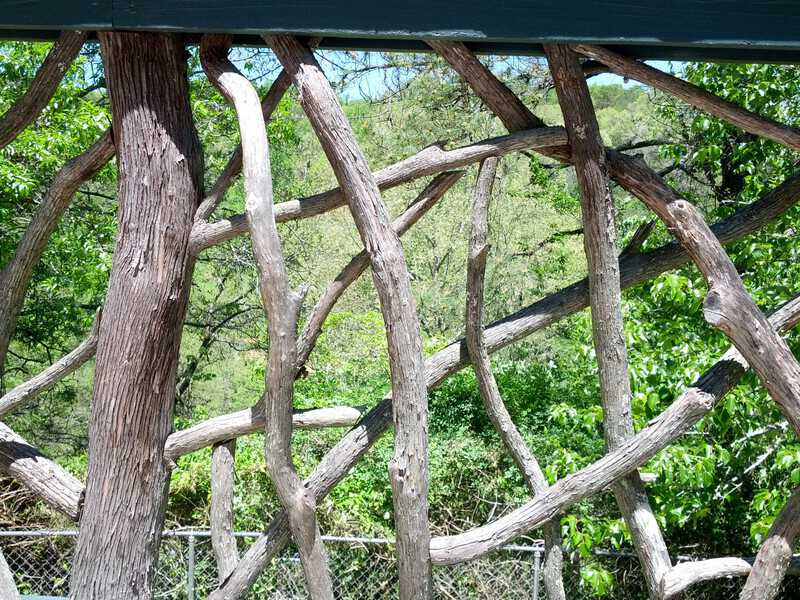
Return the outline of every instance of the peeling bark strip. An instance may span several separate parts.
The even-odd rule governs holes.
[[[234,497],[235,475],[235,460],[236,440],[232,440],[215,445],[212,452],[211,479],[210,527],[211,531],[211,541],[217,566],[219,582],[225,581],[238,563],[239,557],[236,540],[233,534],[234,528]]]
[[[0,422],[0,472],[15,479],[53,508],[76,520],[80,519],[84,490],[83,483],[57,464],[44,457],[38,449],[34,447],[4,424]]]
[[[114,153],[114,147],[111,133],[107,132],[82,154],[70,160],[59,170],[25,230],[13,256],[0,272],[0,374],[2,373],[8,347],[14,332],[18,314],[20,310],[35,267],[39,261],[50,237],[58,225],[79,186],[91,178],[110,160]]]
[[[429,146],[418,153],[372,174],[380,190],[386,190],[425,176],[435,175],[443,171],[464,167],[490,156],[500,156],[513,152],[539,147],[548,147],[566,143],[566,133],[562,127],[541,128],[490,139],[452,150],[446,150],[439,144]],[[276,221],[281,222],[312,217],[346,205],[347,200],[339,187],[310,197],[278,203],[273,207]],[[196,254],[210,247],[247,233],[247,223],[243,214],[210,223],[196,223],[192,236],[192,250]]]
[[[12,142],[24,129],[34,121],[47,105],[54,94],[65,73],[78,55],[86,38],[86,33],[81,31],[64,31],[52,47],[25,93],[0,119],[0,149]]]
[[[201,61],[209,79],[236,109],[242,143],[247,216],[255,258],[258,266],[262,300],[267,314],[270,344],[266,377],[265,410],[265,449],[266,463],[283,508],[287,511],[293,540],[298,548],[310,596],[314,600],[333,600],[333,586],[315,512],[316,504],[314,496],[305,488],[294,467],[291,454],[293,386],[296,375],[297,323],[304,295],[291,290],[273,212],[273,199],[266,125],[260,109],[256,90],[227,58],[231,43],[230,36],[205,35],[201,44]]]
[[[634,435],[627,353],[621,307],[620,279],[613,198],[610,191],[605,153],[588,88],[576,54],[566,45],[544,45],[567,130],[580,191],[584,246],[587,259],[592,328],[600,378],[606,451],[613,451]],[[667,548],[638,473],[633,472],[614,486],[613,492],[632,537],[633,543],[641,562],[651,598],[658,598],[662,578],[671,566]]]
[[[697,108],[732,124],[752,134],[772,140],[796,150],[800,150],[800,130],[768,119],[721,98],[691,83],[654,68],[642,62],[621,55],[605,47],[577,43],[574,47],[577,51],[606,65],[616,74],[642,83],[674,96]]]
[[[84,340],[72,351],[26,382],[16,387],[0,398],[0,420],[9,413],[19,408],[24,404],[50,388],[76,370],[91,358],[95,353],[97,345],[100,320],[100,312],[99,310],[88,337]]]
[[[0,550],[0,597],[4,600],[18,600],[19,596],[14,580],[13,575],[3,555],[2,550]]]
[[[588,306],[588,283],[583,279],[485,328],[484,337],[489,353],[495,352]],[[391,426],[391,396],[388,396],[366,415],[357,426],[326,454],[306,483],[313,486],[318,500],[343,479],[369,449]],[[757,201],[717,224],[713,228],[723,244],[738,239],[781,215],[800,199],[800,177],[795,175]],[[252,585],[274,555],[288,543],[288,533],[285,515],[278,515],[266,533],[253,544],[226,585],[210,596],[210,600],[232,600],[240,598]],[[625,289],[690,261],[686,251],[675,241],[645,254],[637,254],[621,259],[621,283]],[[468,364],[468,353],[464,342],[459,340],[442,349],[426,361],[427,386],[430,390],[439,385],[448,377]],[[696,385],[701,391],[694,390],[687,398],[693,398],[709,385],[708,381],[729,382],[728,387],[722,387],[717,391],[712,385],[713,402],[724,396],[738,381],[748,366],[742,358],[740,364],[727,360],[728,356],[739,357],[738,351],[729,354]],[[800,316],[800,301],[792,301],[769,319],[777,328],[792,328]],[[690,428],[697,420],[688,424],[675,438]],[[637,467],[648,460],[648,455]]]
[[[421,600],[431,596],[431,572],[428,543],[430,537],[427,514],[428,477],[427,472],[427,396],[418,317],[400,240],[392,227],[378,188],[346,118],[330,85],[309,49],[292,36],[266,36],[266,40],[291,76],[300,96],[300,102],[314,128],[342,189],[369,257],[387,332],[394,403],[395,451],[390,467],[395,515],[400,600]]]
[[[467,295],[465,317],[466,341],[483,402],[489,417],[502,441],[519,469],[532,496],[542,493],[548,488],[548,483],[537,461],[513,421],[504,403],[491,368],[491,362],[484,342],[482,321],[484,290],[485,267],[490,247],[488,243],[488,212],[498,159],[491,157],[484,160],[481,164],[473,195],[472,230],[468,256]],[[563,558],[562,554],[560,517],[556,517],[544,525],[545,554],[544,582],[549,600],[565,600],[562,571]]]
[[[307,361],[322,331],[325,321],[338,300],[352,283],[357,280],[369,266],[369,256],[366,249],[352,258],[327,288],[313,309],[298,344],[298,368],[302,368]],[[419,195],[414,201],[391,225],[400,237],[425,215],[463,175],[464,171],[445,172],[435,178]]]
[[[118,160],[118,235],[98,344],[90,430],[86,500],[72,573],[70,598],[85,600],[120,598],[151,599],[170,470],[162,452],[172,424],[178,351],[188,297],[191,265],[188,245],[194,214],[202,194],[202,159],[190,109],[184,46],[172,35],[116,32],[99,34],[110,95]]]
[[[800,536],[800,487],[792,495],[773,523],[760,549],[740,596],[740,600],[772,600],[777,597],[782,582],[791,564],[794,546]]]

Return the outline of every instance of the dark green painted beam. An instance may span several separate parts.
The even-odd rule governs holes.
[[[394,2],[365,0],[5,0],[0,18],[0,37],[50,37],[55,30],[68,28],[101,29],[127,29],[187,32],[193,40],[202,32],[225,32],[234,34],[239,44],[254,43],[262,32],[325,36],[324,46],[342,48],[416,50],[424,47],[420,40],[435,36],[464,41],[480,52],[516,54],[537,54],[543,41],[577,41],[623,47],[628,54],[644,58],[727,60],[774,62],[800,62],[800,0],[461,0],[402,0]]]

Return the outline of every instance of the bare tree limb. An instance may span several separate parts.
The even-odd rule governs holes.
[[[0,117],[0,149],[12,142],[27,126],[31,124],[44,109],[51,99],[68,69],[78,55],[87,35],[82,31],[63,31],[52,47],[23,96],[17,100],[7,112]]]
[[[82,184],[93,176],[111,159],[115,151],[112,135],[108,131],[86,151],[65,164],[55,176],[46,194],[37,208],[20,241],[13,256],[0,272],[0,374],[2,373],[7,350],[15,329],[17,317],[35,266],[39,261],[50,237],[56,228],[75,193]]]
[[[13,578],[13,574],[4,558],[2,550],[0,548],[0,598],[7,600],[18,600],[19,596],[17,588]]]
[[[373,175],[379,189],[386,190],[425,176],[435,175],[444,171],[460,168],[482,160],[488,156],[500,156],[513,152],[538,147],[548,147],[566,142],[566,132],[560,127],[537,129],[489,139],[451,150],[445,150],[441,144],[434,144],[403,160],[377,171]],[[310,197],[278,203],[274,208],[275,220],[281,222],[312,217],[346,205],[347,201],[339,187]],[[243,214],[210,223],[200,222],[195,224],[192,235],[192,250],[197,254],[210,247],[247,233],[246,219]]]
[[[566,126],[581,195],[581,208],[584,231],[584,246],[587,259],[592,328],[600,379],[606,449],[613,452],[634,435],[627,353],[621,307],[620,281],[613,198],[609,186],[605,152],[590,95],[576,54],[567,45],[547,44],[545,50]],[[641,563],[652,599],[658,597],[662,577],[671,566],[668,550],[638,474],[634,471],[618,482],[613,490]]]
[[[212,453],[211,476],[210,527],[211,531],[211,541],[217,566],[219,582],[224,582],[234,569],[239,559],[236,539],[233,534],[234,528],[234,500],[236,439],[214,445]]]
[[[99,309],[89,335],[72,351],[26,382],[19,385],[0,398],[0,420],[9,413],[18,409],[27,402],[50,388],[77,369],[94,356],[97,345],[101,313]]]
[[[394,398],[395,452],[390,467],[395,513],[396,542],[401,600],[422,600],[431,596],[431,570],[428,552],[429,529],[427,517],[428,476],[427,471],[427,395],[418,316],[400,240],[392,227],[377,185],[335,94],[310,50],[291,36],[266,36],[266,40],[290,75],[299,93],[300,101],[320,141],[345,196],[369,257],[386,327]]]
[[[794,492],[773,523],[756,557],[755,561],[740,595],[740,600],[772,600],[777,597],[782,582],[790,566],[793,554],[793,548],[800,534],[800,487]]]
[[[324,323],[335,304],[347,289],[369,266],[369,255],[365,249],[351,259],[325,291],[311,312],[299,342],[298,357],[298,369],[305,365],[322,330]],[[463,175],[464,171],[444,172],[432,180],[407,209],[391,224],[397,234],[401,236],[426,214]]]
[[[314,497],[304,486],[295,469],[291,453],[293,386],[296,375],[297,325],[303,295],[291,290],[273,212],[273,202],[268,143],[264,118],[259,107],[258,96],[252,84],[238,72],[227,56],[231,43],[230,36],[204,35],[201,45],[201,61],[209,79],[236,109],[242,142],[246,200],[246,213],[259,274],[261,295],[268,318],[270,344],[266,378],[265,409],[267,416],[265,428],[265,453],[267,466],[281,503],[288,514],[293,539],[297,545],[311,598],[315,600],[333,600],[333,587],[326,554],[315,513],[316,505]]]
[[[76,521],[81,517],[84,488],[82,483],[60,466],[43,456],[39,450],[29,444],[5,424],[0,423],[0,472],[15,479],[52,507]]]
[[[547,490],[548,482],[535,457],[517,428],[506,408],[496,382],[483,338],[482,322],[485,269],[489,250],[488,237],[488,213],[493,183],[495,179],[498,159],[492,156],[484,160],[481,164],[473,196],[472,221],[472,231],[468,256],[467,295],[465,317],[466,342],[483,402],[490,419],[502,441],[519,469],[532,497]],[[544,525],[545,549],[544,580],[548,599],[553,600],[565,600],[562,571],[563,562],[560,519],[556,517]]]
[[[748,132],[774,141],[800,151],[800,130],[779,123],[751,112],[737,105],[727,101],[695,85],[654,68],[642,62],[624,56],[604,47],[577,43],[574,47],[577,51],[606,65],[614,72],[627,78],[635,80],[677,97],[695,107],[732,124]]]

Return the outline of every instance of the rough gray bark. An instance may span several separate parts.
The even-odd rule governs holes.
[[[369,256],[366,249],[352,258],[337,276],[328,286],[322,296],[312,310],[298,344],[298,368],[302,368],[307,361],[322,331],[325,321],[338,300],[352,283],[369,267]],[[422,191],[414,201],[391,225],[400,237],[430,210],[442,197],[463,175],[463,171],[441,173]]]
[[[0,272],[0,375],[2,375],[7,350],[15,329],[18,314],[20,310],[35,267],[39,261],[51,235],[56,228],[78,188],[108,162],[115,152],[111,133],[107,132],[85,152],[66,163],[55,176],[48,190],[37,208],[20,241],[13,256]]]
[[[53,508],[74,520],[78,520],[81,514],[84,488],[83,483],[69,473],[64,468],[44,457],[38,449],[34,447],[4,424],[0,422],[0,473],[12,477]]]
[[[179,457],[227,440],[265,430],[266,421],[263,400],[250,408],[210,418],[186,429],[174,432],[167,437],[164,453],[166,459],[174,462]],[[293,427],[299,429],[317,429],[331,427],[348,427],[356,424],[363,415],[363,409],[358,407],[340,406],[312,409],[298,409],[293,412]]]
[[[270,344],[266,377],[265,410],[265,453],[267,466],[284,510],[288,513],[292,536],[300,555],[310,596],[315,600],[333,600],[333,587],[326,554],[315,513],[316,507],[315,497],[304,486],[294,467],[291,451],[293,387],[297,372],[297,326],[303,295],[291,290],[273,212],[273,199],[266,125],[260,109],[256,90],[248,80],[241,75],[227,57],[231,42],[230,37],[205,35],[201,44],[201,61],[209,79],[236,109],[242,143],[247,216],[254,255],[259,271],[261,297],[267,314]]]
[[[492,187],[495,179],[498,159],[490,156],[481,163],[473,195],[472,228],[467,267],[467,295],[465,317],[465,338],[483,402],[490,419],[502,441],[519,469],[532,496],[542,493],[548,488],[548,482],[535,457],[514,423],[504,403],[491,368],[491,363],[483,338],[483,307],[485,268],[490,247],[488,241],[488,214]],[[565,600],[562,571],[563,560],[560,518],[556,517],[544,525],[545,553],[544,581],[548,600]]]
[[[234,534],[234,497],[235,475],[235,458],[236,440],[230,440],[214,446],[212,453],[211,476],[210,526],[211,534],[211,542],[216,562],[219,582],[225,581],[238,563],[239,557],[236,540]]]
[[[369,257],[387,332],[394,403],[395,451],[390,467],[395,514],[396,546],[400,599],[405,600],[420,600],[431,596],[431,570],[428,552],[429,529],[427,515],[428,478],[427,473],[427,394],[418,317],[401,244],[391,224],[377,185],[333,90],[309,49],[291,36],[270,36],[265,38],[291,77],[300,95],[300,101],[320,141],[344,194]]]
[[[627,353],[621,307],[620,280],[613,199],[610,191],[605,152],[589,91],[576,54],[566,45],[544,45],[567,130],[580,191],[584,246],[588,265],[588,278],[593,337],[599,371],[604,419],[604,431],[607,451],[615,450],[634,435]],[[614,486],[613,491],[628,528],[641,563],[651,598],[658,598],[662,576],[672,567],[668,551],[638,472],[633,472]]]
[[[13,575],[7,563],[1,549],[0,552],[0,598],[3,600],[17,600],[19,596],[14,580]]]
[[[697,108],[728,122],[752,134],[772,140],[796,150],[800,150],[800,130],[774,121],[754,113],[721,98],[691,83],[663,72],[637,60],[626,57],[604,47],[577,43],[574,47],[577,51],[606,65],[615,73],[629,79],[633,79],[676,97]]]
[[[86,32],[78,31],[66,31],[61,33],[59,37],[52,47],[23,96],[16,101],[0,118],[0,150],[12,142],[19,134],[23,130],[32,123],[47,105],[54,94],[65,73],[78,55],[83,44],[86,39]]]
[[[676,565],[667,573],[662,582],[662,594],[663,600],[671,600],[678,597],[692,585],[706,581],[750,575],[755,558],[729,557],[721,557],[697,561],[684,562]],[[800,558],[794,558],[790,561],[787,573],[800,576]]]
[[[184,45],[175,37],[167,34],[104,32],[99,34],[110,96],[118,161],[118,235],[98,344],[89,438],[89,460],[84,509],[72,572],[70,597],[77,600],[151,599],[170,471],[162,453],[172,425],[178,352],[188,298],[192,262],[188,247],[193,218],[202,195],[202,157],[191,114]]]
[[[445,150],[441,144],[435,144],[399,162],[379,170],[373,174],[379,189],[386,190],[425,176],[435,175],[444,171],[464,167],[490,156],[500,156],[513,152],[539,147],[548,147],[566,143],[566,133],[562,127],[543,127],[532,131],[523,131],[510,135],[492,138],[456,149]],[[278,203],[274,208],[276,222],[281,222],[312,217],[346,205],[347,201],[339,187],[310,197]],[[200,222],[195,225],[192,236],[192,252],[196,254],[210,247],[247,233],[246,217],[242,214],[210,223]]]
[[[793,555],[793,549],[800,535],[800,487],[792,495],[773,523],[759,550],[752,568],[740,595],[740,600],[774,600],[780,590],[782,582],[790,566]]]
[[[73,350],[29,380],[19,385],[5,394],[0,400],[0,420],[9,413],[17,409],[43,392],[49,389],[59,381],[73,372],[94,356],[97,345],[101,314],[99,310],[89,335]]]
[[[485,328],[484,335],[488,352],[495,352],[588,306],[588,283],[583,279]],[[366,415],[355,429],[346,435],[323,459],[307,482],[313,483],[318,500],[337,484],[391,425],[391,396],[388,396]],[[759,200],[712,227],[723,244],[737,240],[783,214],[800,199],[800,176],[793,176]],[[272,523],[267,533],[253,544],[226,585],[211,595],[210,600],[234,600],[240,598],[250,587],[272,558],[287,542],[285,516],[279,515]],[[630,287],[688,262],[688,254],[678,243],[672,242],[646,253],[627,256],[620,260],[621,283],[623,288]],[[468,354],[465,343],[459,340],[444,348],[426,361],[427,384],[430,390],[468,364]],[[700,389],[709,382],[730,381],[729,387],[724,387],[712,398],[714,403],[734,386],[744,371],[745,366],[729,361],[726,357],[697,384]],[[770,320],[778,326],[794,327],[792,311],[798,309],[794,301],[780,310]],[[692,421],[676,437],[692,426],[697,421]]]

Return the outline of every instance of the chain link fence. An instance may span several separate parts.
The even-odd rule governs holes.
[[[434,568],[434,595],[437,600],[489,599],[494,600],[546,600],[542,577],[543,546],[540,542],[527,545],[509,546],[482,559],[457,565]],[[70,566],[78,531],[0,531],[0,546],[13,573],[23,598],[65,598],[68,592]],[[336,600],[394,600],[397,596],[396,573],[392,543],[384,539],[324,536],[334,580]],[[217,578],[209,531],[204,530],[177,530],[164,532],[156,586],[156,600],[203,600],[216,588]],[[580,563],[565,561],[564,578],[567,600],[588,600],[593,598],[647,600],[645,585],[635,556],[622,552],[599,552],[591,559],[613,577],[603,596],[598,596],[580,575]],[[299,600],[308,598],[301,565],[295,551],[288,549],[260,576],[248,599]],[[697,586],[683,596],[685,600],[735,600],[741,588],[742,579],[724,579]],[[236,532],[242,553],[258,534],[253,532]],[[779,597],[786,600],[800,597],[794,582]]]

